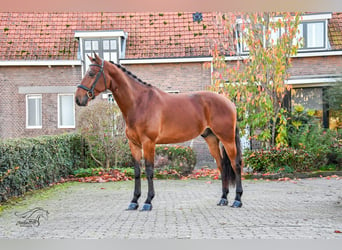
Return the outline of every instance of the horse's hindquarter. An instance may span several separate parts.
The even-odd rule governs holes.
[[[220,141],[235,141],[236,113],[236,109],[234,104],[224,96],[214,93],[208,92],[204,92],[202,97],[205,103],[208,110],[207,115],[208,125],[216,136],[218,137]]]
[[[228,120],[235,120],[236,116],[236,110],[235,106],[230,100],[223,96],[212,92],[201,92],[202,98],[208,110],[208,115],[207,119],[211,127],[214,123],[218,122],[219,117],[222,123],[227,123],[227,119]]]

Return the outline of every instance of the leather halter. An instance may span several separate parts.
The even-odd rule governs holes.
[[[87,91],[87,94],[88,98],[94,99],[95,97],[94,90],[96,85],[98,81],[102,74],[104,78],[105,90],[107,90],[106,82],[106,78],[104,72],[104,59],[102,62],[102,65],[96,64],[91,64],[88,66],[95,66],[100,68],[100,70],[97,74],[95,80],[92,85],[91,88],[89,88],[81,84],[77,85],[77,88],[79,88],[83,89]]]

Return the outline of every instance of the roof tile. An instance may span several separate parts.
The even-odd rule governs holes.
[[[109,13],[95,12],[37,13],[17,13],[0,13],[0,60],[7,60],[47,60],[51,59],[58,60],[77,60],[78,42],[74,37],[75,31],[120,30],[128,31],[126,58],[149,58],[172,57],[209,56],[210,46],[209,40],[219,38],[219,32],[213,22],[216,13],[203,13],[203,22],[193,22],[192,13],[167,12],[163,13]],[[333,17],[329,22],[329,39],[332,49],[342,49],[342,13],[333,13]]]
[[[209,46],[205,40],[213,37],[215,33],[212,21],[215,13],[204,13],[202,23],[194,23],[192,20],[192,13],[100,13],[74,13],[69,12],[65,13],[0,13],[0,59],[7,60],[25,59],[29,60],[40,59],[77,59],[78,42],[74,37],[74,32],[84,30],[92,31],[101,30],[123,30],[129,33],[127,43],[126,58],[182,57],[187,56],[208,56]],[[186,48],[201,45],[197,49],[190,53]],[[201,33],[200,31],[203,25],[210,28]]]
[[[342,49],[342,13],[333,13],[332,17],[333,18],[329,20],[328,35],[329,39],[332,49],[337,50],[338,50]]]

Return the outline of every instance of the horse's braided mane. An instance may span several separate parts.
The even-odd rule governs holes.
[[[109,62],[115,65],[121,70],[125,73],[130,76],[134,79],[143,84],[150,87],[152,85],[150,84],[149,84],[143,81],[131,72],[121,65],[113,62],[114,61],[111,61]]]

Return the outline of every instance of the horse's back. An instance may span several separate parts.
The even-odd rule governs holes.
[[[170,116],[176,116],[180,117],[184,116],[188,116],[196,120],[196,118],[210,120],[218,117],[219,116],[232,116],[236,117],[236,112],[235,105],[227,98],[219,94],[213,92],[205,91],[200,91],[196,92],[193,92],[177,94],[162,93],[160,96],[161,107],[163,107],[163,111]]]

